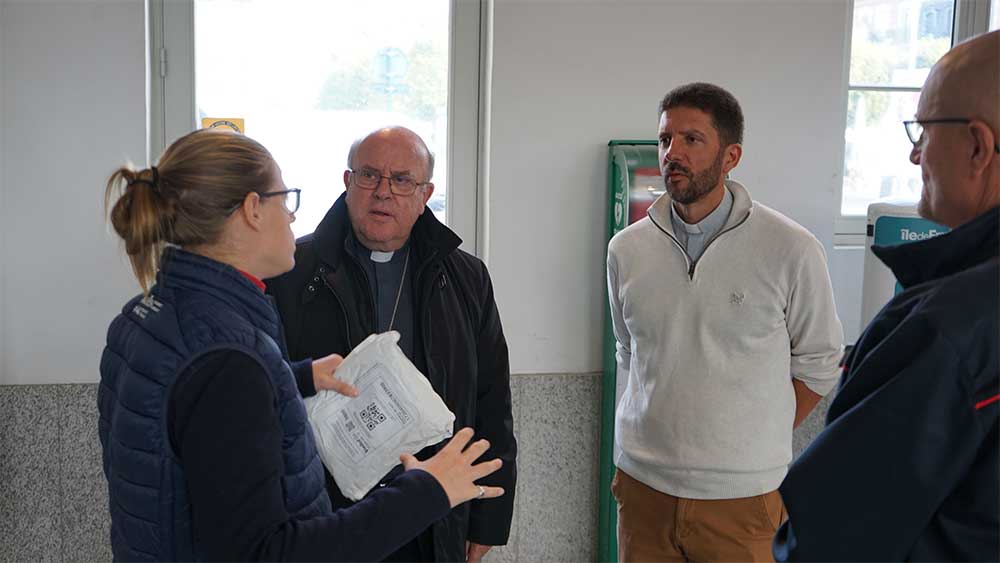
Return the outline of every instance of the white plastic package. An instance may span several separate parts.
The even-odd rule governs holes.
[[[321,459],[334,478],[344,496],[352,500],[359,500],[398,463],[402,453],[415,453],[452,435],[455,417],[429,383],[398,347],[399,333],[394,331],[369,336],[348,355],[336,371],[336,377],[355,386],[360,393],[354,399],[325,389],[304,401]]]

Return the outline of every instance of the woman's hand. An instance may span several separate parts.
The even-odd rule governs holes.
[[[495,472],[502,466],[502,460],[496,459],[477,464],[473,463],[488,450],[490,444],[484,439],[468,445],[475,432],[470,428],[463,428],[439,451],[427,461],[418,461],[413,455],[403,454],[400,459],[406,470],[421,469],[434,476],[446,493],[452,508],[468,500],[499,497],[505,493],[502,488],[475,485],[475,481]]]
[[[327,390],[332,390],[345,396],[354,397],[358,396],[358,390],[353,386],[335,377],[334,374],[336,370],[343,361],[343,358],[337,354],[333,354],[317,360],[313,360],[312,364],[313,380],[316,391]]]

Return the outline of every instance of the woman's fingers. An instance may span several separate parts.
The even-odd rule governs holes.
[[[455,433],[451,440],[440,450],[439,454],[460,454],[464,449],[475,433],[471,428],[465,427]]]
[[[462,454],[464,459],[467,460],[470,464],[480,457],[489,449],[490,445],[488,441],[484,439],[481,439],[471,444]]]
[[[400,461],[406,470],[411,469],[416,466],[419,462],[415,456],[408,454],[402,454],[400,457]]]
[[[502,461],[498,459],[475,463],[490,447],[488,440],[478,440],[470,444],[474,434],[472,428],[461,428],[442,449],[425,462],[418,461],[414,456],[405,454],[399,457],[405,469],[423,469],[435,477],[447,494],[452,507],[470,500],[499,497],[504,494],[504,489],[497,487],[479,486],[475,481],[493,473],[502,467]]]
[[[312,362],[313,376],[314,385],[317,391],[322,390],[332,390],[340,394],[352,397],[358,396],[358,390],[353,386],[334,376],[335,370],[343,363],[343,358],[337,354],[332,354]]]
[[[501,497],[504,493],[504,489],[500,487],[494,487],[482,486],[484,492],[482,496],[478,495],[479,490],[477,485],[476,493],[472,500],[491,498]]]
[[[337,354],[332,354],[313,361],[313,366],[325,374],[331,374],[340,366],[343,361],[343,357]]]
[[[326,388],[346,396],[352,397],[356,397],[359,392],[353,385],[347,383],[342,380],[332,376],[329,376],[325,382],[327,386]]]
[[[470,469],[472,478],[474,481],[480,479],[493,473],[500,469],[502,466],[502,461],[499,459],[492,460],[474,465]]]

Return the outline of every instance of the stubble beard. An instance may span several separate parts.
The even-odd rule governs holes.
[[[713,164],[706,169],[694,174],[690,174],[690,170],[676,165],[675,170],[679,169],[683,172],[688,173],[688,185],[687,189],[681,189],[669,182],[668,176],[664,175],[663,179],[665,188],[672,200],[683,205],[689,205],[700,200],[715,189],[722,175],[723,151],[719,150]]]

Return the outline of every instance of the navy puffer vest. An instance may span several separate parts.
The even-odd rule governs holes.
[[[324,487],[324,472],[292,372],[286,362],[280,322],[271,300],[231,266],[177,249],[167,249],[156,284],[146,299],[139,296],[128,303],[110,326],[102,359],[99,393],[99,433],[103,449],[103,465],[109,488],[112,549],[116,561],[200,560],[200,553],[192,538],[192,521],[183,471],[168,438],[167,407],[173,383],[180,372],[202,354],[221,349],[241,350],[258,359],[270,376],[284,433],[283,443],[285,504],[292,517],[307,518],[330,510],[330,502]]]

